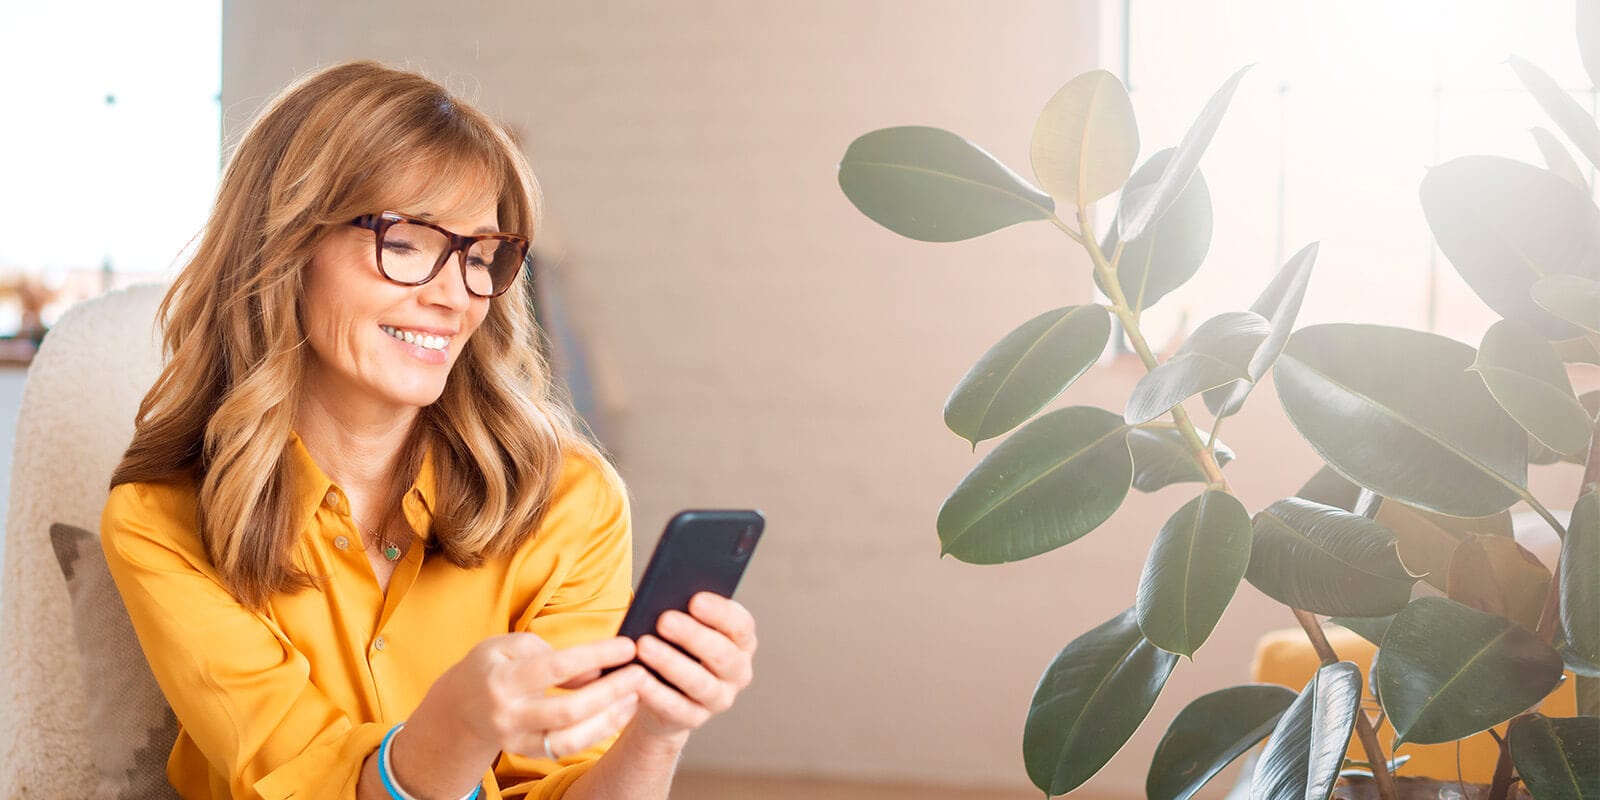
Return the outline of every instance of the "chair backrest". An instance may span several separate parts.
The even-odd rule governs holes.
[[[51,526],[71,526],[94,534],[86,543],[98,551],[99,522],[111,474],[131,439],[136,408],[157,376],[162,362],[154,317],[166,287],[147,284],[107,294],[71,308],[48,333],[29,370],[17,423],[5,540],[0,602],[0,798],[92,796],[97,774],[89,755],[89,706],[63,564],[52,544]]]

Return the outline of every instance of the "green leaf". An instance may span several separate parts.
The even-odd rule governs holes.
[[[1257,513],[1253,521],[1254,535],[1246,578],[1263,593],[1292,607],[1323,614],[1358,617],[1377,617],[1397,612],[1406,605],[1416,579],[1407,572],[1396,554],[1396,538],[1387,528],[1360,515],[1298,498],[1286,498]]]
[[[1187,185],[1197,169],[1199,161],[1216,131],[1239,82],[1249,66],[1237,71],[1222,85],[1208,102],[1178,145],[1174,154],[1161,175],[1154,183],[1137,191],[1124,191],[1120,201],[1116,224],[1119,238],[1124,241],[1135,240],[1171,206]]]
[[[1048,101],[1035,125],[1031,147],[1031,159],[1034,173],[1043,188],[1055,198],[1083,207],[1115,191],[1125,183],[1131,173],[1139,148],[1139,137],[1132,104],[1121,81],[1109,71],[1095,70],[1078,76],[1067,83]]]
[[[1213,231],[1213,211],[1208,186],[1201,172],[1197,169],[1190,181],[1169,209],[1138,238],[1127,241],[1118,260],[1116,275],[1128,305],[1136,311],[1146,309],[1191,278],[1206,258]],[[1161,177],[1175,150],[1168,148],[1153,155],[1128,181],[1125,193],[1145,191]],[[1102,244],[1102,249],[1109,259],[1121,240],[1114,223]],[[1109,296],[1109,289],[1096,271],[1094,278],[1099,289]]]
[[[1362,618],[1358,617],[1332,617],[1328,621],[1350,630],[1375,645],[1381,645],[1382,639],[1395,615],[1385,615],[1387,616]]]
[[[1251,524],[1249,514],[1239,501],[1226,491],[1207,491],[1177,510],[1162,528],[1150,550],[1138,588],[1137,606],[1140,627],[1146,638],[1166,651],[1191,656],[1206,640],[1227,607],[1250,560]]]
[[[1588,192],[1589,187],[1581,169],[1566,148],[1547,130],[1541,127],[1533,127],[1531,132],[1549,170],[1581,190]]]
[[[1202,323],[1166,363],[1160,365],[1142,377],[1132,390],[1124,416],[1130,424],[1143,424],[1163,415],[1185,399],[1205,390],[1239,379],[1248,379],[1248,364],[1258,345],[1271,331],[1265,318],[1253,312],[1223,312]]]
[[[1509,728],[1508,734],[1513,764],[1535,800],[1597,800],[1600,796],[1600,718],[1585,716],[1569,718],[1551,718],[1535,713],[1517,719]]]
[[[1207,478],[1203,469],[1180,432],[1172,427],[1138,427],[1129,430],[1128,441],[1134,465],[1133,488],[1143,492],[1153,492],[1172,484],[1188,482],[1205,483]],[[1214,454],[1219,466],[1224,466],[1235,458],[1233,451],[1219,441],[1214,444]]]
[[[1600,333],[1600,282],[1573,275],[1553,274],[1540,279],[1531,287],[1531,297],[1537,305],[1554,316],[1594,333]]]
[[[1509,320],[1494,323],[1486,333],[1471,369],[1477,371],[1496,400],[1518,424],[1545,444],[1560,453],[1573,454],[1587,448],[1589,437],[1589,418],[1575,395],[1564,366],[1546,341],[1528,326]]]
[[[1510,540],[1512,536],[1511,515],[1508,510],[1484,517],[1468,518],[1445,515],[1413,507],[1391,499],[1384,499],[1373,519],[1393,531],[1398,540],[1398,556],[1411,574],[1420,576],[1431,585],[1443,592],[1448,590],[1449,569],[1457,548],[1475,536],[1493,536]]]
[[[1295,332],[1275,368],[1275,385],[1289,420],[1326,462],[1356,483],[1386,497],[1445,514],[1466,517],[1488,516],[1507,508],[1519,498],[1526,479],[1527,435],[1498,405],[1478,377],[1466,371],[1473,362],[1474,349],[1443,336],[1403,329],[1369,325],[1334,324],[1308,327]]]
[[[1232,761],[1264,739],[1296,697],[1296,693],[1282,686],[1260,684],[1230,687],[1207,694],[1193,701],[1175,717],[1157,747],[1150,765],[1146,786],[1147,800],[1187,800]]]
[[[1396,732],[1395,748],[1402,742],[1436,744],[1464,738],[1505,721],[1542,700],[1560,682],[1563,664],[1560,655],[1531,632],[1509,620],[1480,612],[1443,598],[1425,597],[1415,600],[1393,619],[1377,657],[1379,698]]]
[[[1474,536],[1455,550],[1449,569],[1446,594],[1453,600],[1474,609],[1507,618],[1530,630],[1536,630],[1551,577],[1550,571],[1530,552],[1511,539],[1485,536]]]
[[[1075,540],[1104,522],[1122,504],[1131,483],[1132,463],[1126,441],[1127,428],[1115,414],[1091,407],[1071,407],[1050,412],[1030,422],[990,452],[947,498],[936,521],[943,551],[967,563],[992,564],[1019,560],[1043,553]]]
[[[1090,304],[1060,308],[1040,314],[1017,328],[988,350],[960,381],[946,402],[944,413],[946,425],[954,432],[974,444],[1010,431],[1046,406],[1093,365],[1106,346],[1110,331],[1110,318],[1104,306]]]
[[[1558,568],[1560,579],[1560,622],[1567,641],[1566,648],[1589,664],[1600,664],[1600,492],[1592,490],[1581,496],[1574,505]]]
[[[851,202],[867,216],[898,234],[921,241],[948,242],[973,238],[1020,222],[1049,219],[1054,213],[1054,202],[988,153],[955,133],[933,127],[907,126],[876,130],[860,136],[850,145],[839,167],[839,185]]]
[[[1068,644],[1047,667],[1034,694],[1025,724],[1023,749],[1026,769],[1034,785],[1051,796],[1064,794],[1080,786],[1102,768],[1125,743],[1148,714],[1175,665],[1178,656],[1163,651],[1146,641],[1140,632],[1133,607]]]
[[[1544,71],[1519,56],[1510,56],[1507,62],[1520,80],[1547,114],[1577,147],[1593,165],[1600,166],[1600,132],[1591,113],[1586,111]]]
[[[1586,193],[1546,170],[1509,159],[1492,156],[1464,156],[1432,168],[1421,183],[1421,196],[1424,213],[1441,250],[1475,293],[1503,317],[1532,325],[1549,340],[1577,337],[1578,329],[1537,307],[1529,293],[1538,279],[1558,272],[1594,278],[1600,251],[1600,211]]]
[[[1205,404],[1214,417],[1221,418],[1238,412],[1253,387],[1276,362],[1292,332],[1312,271],[1319,248],[1318,243],[1311,243],[1298,252],[1284,265],[1251,307],[1251,311],[1264,317],[1270,325],[1270,332],[1259,344],[1247,366],[1248,381],[1238,381],[1228,386],[1209,390],[1204,393]]]
[[[1336,662],[1322,667],[1279,719],[1257,764],[1250,788],[1250,800],[1326,800],[1331,796],[1360,707],[1361,689],[1360,670],[1351,662]]]

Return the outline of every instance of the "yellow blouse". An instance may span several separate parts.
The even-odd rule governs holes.
[[[407,719],[439,676],[484,638],[516,631],[534,632],[557,649],[614,635],[632,597],[630,510],[625,488],[612,467],[574,456],[567,458],[541,529],[513,555],[466,571],[437,556],[424,558],[436,488],[430,453],[402,506],[416,539],[398,564],[385,595],[378,587],[342,490],[315,464],[298,436],[290,437],[304,568],[329,577],[323,588],[277,595],[262,614],[245,609],[223,588],[196,531],[196,487],[169,483],[127,483],[112,490],[102,518],[102,546],[145,653],[181,728],[167,765],[168,778],[187,800],[231,798],[353,798],[361,764],[393,724]],[[606,742],[556,761],[503,754],[485,775],[483,798],[558,798],[611,744]]]

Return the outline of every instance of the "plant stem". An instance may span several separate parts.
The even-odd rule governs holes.
[[[1398,791],[1388,767],[1387,759],[1377,738],[1376,729],[1364,710],[1357,708],[1355,724],[1355,731],[1370,764],[1378,793],[1383,800],[1398,800]],[[1340,659],[1329,642],[1314,614],[1300,609],[1291,609],[1324,665],[1338,663]]]
[[[1499,748],[1499,755],[1487,800],[1507,800],[1512,782],[1513,764],[1508,741],[1490,728],[1490,733],[1495,739]]]
[[[1087,250],[1096,273],[1135,351],[1148,371],[1157,367],[1157,361],[1140,329],[1138,312],[1129,306],[1116,273],[1116,260],[1121,254],[1120,243],[1111,260],[1107,259],[1095,238],[1093,224],[1088,210],[1080,206],[1077,215],[1081,236],[1073,237]],[[1210,446],[1203,442],[1181,403],[1170,411],[1177,429],[1206,474],[1209,489],[1228,491],[1227,482]],[[1356,730],[1368,761],[1371,765],[1381,800],[1398,800],[1398,794],[1387,764],[1387,760],[1366,713],[1357,711]],[[1314,615],[1299,609],[1292,609],[1324,663],[1337,663],[1339,659],[1324,635]],[[1065,224],[1056,219],[1057,226],[1070,233]]]

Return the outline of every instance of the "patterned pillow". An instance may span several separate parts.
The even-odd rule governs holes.
[[[50,525],[50,540],[68,587],[83,679],[87,690],[90,747],[98,778],[92,800],[178,799],[178,795],[167,780],[164,767],[178,733],[177,722],[149,668],[124,605],[108,569],[98,537],[78,527],[58,523]]]

